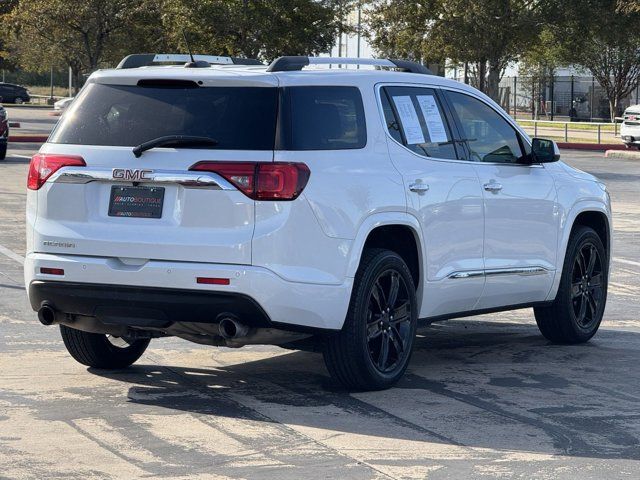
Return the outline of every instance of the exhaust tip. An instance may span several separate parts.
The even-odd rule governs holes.
[[[247,327],[236,320],[229,317],[225,317],[220,320],[219,325],[219,331],[220,335],[225,339],[229,340],[244,336],[248,333],[248,327]]]
[[[38,311],[37,315],[40,322],[45,326],[49,326],[55,323],[56,315],[55,310],[49,305],[43,305]]]

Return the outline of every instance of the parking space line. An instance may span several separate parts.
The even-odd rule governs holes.
[[[618,262],[621,263],[634,266],[640,267],[640,262],[633,261],[619,258],[614,257],[613,260]]]
[[[21,264],[22,265],[24,265],[24,257],[23,257],[9,249],[1,245],[0,246],[0,254],[1,254]]]

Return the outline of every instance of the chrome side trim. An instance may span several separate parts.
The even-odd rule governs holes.
[[[454,272],[448,275],[447,278],[452,279],[465,279],[470,278],[495,276],[510,275],[528,276],[545,274],[552,271],[544,267],[538,266],[532,266],[534,267],[511,268],[496,269],[476,270],[462,271]]]
[[[54,174],[48,181],[58,183],[86,184],[93,182],[126,183],[177,184],[189,188],[203,188],[219,190],[237,190],[234,186],[218,174],[211,172],[197,172],[162,170],[155,170],[147,177],[133,180],[129,179],[114,179],[112,169],[104,169],[85,167],[65,167]]]
[[[539,275],[544,274],[551,271],[543,267],[537,266],[532,267],[517,268],[497,269],[491,269],[485,270],[485,275],[488,276],[513,275],[526,276]]]
[[[475,270],[473,271],[468,271],[454,272],[450,274],[449,274],[447,278],[456,279],[462,279],[471,278],[482,277],[486,276],[484,270]]]

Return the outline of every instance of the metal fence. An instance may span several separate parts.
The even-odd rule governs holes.
[[[609,102],[606,93],[594,77],[588,76],[566,75],[550,77],[538,77],[516,76],[503,77],[499,86],[499,102],[504,109],[515,118],[520,119],[581,122],[611,122]],[[630,95],[622,100],[615,116],[621,116],[625,108],[631,105],[640,104],[640,87],[634,90]],[[459,74],[457,80],[463,82],[464,78]]]
[[[519,76],[513,77],[504,77],[500,83],[500,105],[515,118],[528,118],[534,120],[544,119],[549,121],[560,120],[586,122],[610,122],[610,110],[609,101],[604,90],[593,77],[579,76],[552,76],[544,79]],[[640,103],[640,88],[636,88],[632,94],[623,99],[615,116],[620,116],[627,106]]]

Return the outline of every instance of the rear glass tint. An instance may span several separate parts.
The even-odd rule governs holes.
[[[366,143],[366,125],[362,100],[359,89],[355,87],[331,86],[302,86],[298,87],[286,87],[286,93],[288,108],[284,110],[291,117],[283,122],[289,127],[285,131],[285,142],[287,150],[325,150],[356,149],[363,148]]]
[[[62,117],[60,123],[51,136],[50,143],[113,146],[135,146],[158,137],[169,135],[186,135],[210,137],[218,141],[216,149],[246,150],[273,150],[274,144],[278,103],[278,89],[267,87],[195,87],[170,85],[140,86],[94,84],[87,85],[69,112]]]

